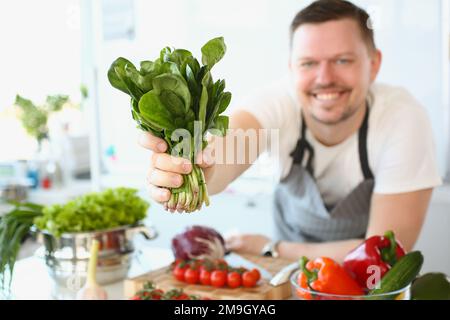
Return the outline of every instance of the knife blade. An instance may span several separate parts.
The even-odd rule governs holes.
[[[260,272],[261,276],[261,278],[265,279],[269,281],[272,279],[272,273],[271,273],[266,269],[255,263],[245,258],[240,255],[233,252],[230,252],[226,254],[224,258],[226,262],[230,265],[234,267],[243,267],[250,270],[252,269],[256,269]]]
[[[292,274],[295,271],[299,268],[299,265],[297,261],[286,266],[282,269],[276,274],[273,277],[270,281],[271,286],[279,286],[289,281]]]

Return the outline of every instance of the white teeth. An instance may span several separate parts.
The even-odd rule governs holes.
[[[328,94],[317,94],[316,97],[317,99],[325,101],[329,101],[337,99],[340,95],[339,93],[330,93]]]

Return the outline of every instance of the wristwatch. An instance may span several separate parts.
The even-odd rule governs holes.
[[[277,247],[280,241],[270,241],[264,246],[262,250],[261,255],[267,257],[278,258],[279,254]]]

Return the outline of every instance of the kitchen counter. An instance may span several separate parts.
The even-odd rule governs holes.
[[[77,289],[72,287],[62,287],[57,285],[48,274],[44,260],[34,256],[17,261],[15,267],[11,290],[12,294],[11,299],[18,300],[70,300],[76,298]],[[159,268],[170,263],[173,259],[171,250],[167,249],[151,247],[139,247],[141,253],[135,255],[128,275],[131,277]],[[124,299],[123,290],[123,280],[115,283],[103,286],[107,292],[109,300],[120,300]]]
[[[213,205],[194,215],[172,215],[167,213],[158,205],[153,203],[149,213],[148,221],[156,227],[161,236],[145,245],[145,240],[139,247],[144,248],[147,265],[142,268],[136,261],[129,272],[131,276],[155,269],[168,263],[172,258],[169,248],[171,239],[175,233],[181,232],[186,226],[195,224],[208,225],[215,228],[224,234],[230,231],[251,232],[270,234],[272,222],[271,213],[271,197],[264,193],[245,195],[232,189],[227,192],[212,197]],[[448,209],[450,204],[450,185],[445,185],[435,190],[428,215],[420,237],[415,248],[422,251],[426,257],[422,272],[442,272],[450,275],[450,255],[435,249],[436,245],[450,243],[450,233],[448,232],[450,224],[450,217]],[[39,259],[32,257],[17,261],[13,286],[15,298],[20,299],[70,299],[73,292],[67,292],[58,288],[53,288],[53,283],[45,268],[45,264]],[[88,184],[81,183],[69,190],[59,190],[62,192],[40,191],[31,193],[33,199],[48,203],[61,202],[61,198],[74,196],[89,188]],[[122,283],[106,286],[111,299],[122,299]],[[32,248],[26,252],[22,252],[22,256],[28,256],[34,252],[35,248]],[[145,190],[141,194],[146,195]],[[258,221],[257,225],[253,221]]]

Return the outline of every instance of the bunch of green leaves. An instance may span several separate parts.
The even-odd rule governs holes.
[[[162,49],[158,58],[153,61],[141,61],[139,70],[127,59],[120,57],[113,62],[108,72],[108,78],[112,86],[127,94],[131,97],[131,113],[139,128],[165,140],[169,146],[167,153],[185,157],[194,162],[195,152],[207,145],[205,134],[209,129],[214,134],[225,135],[228,125],[228,117],[222,115],[231,101],[231,92],[225,92],[225,80],[214,81],[211,72],[212,67],[222,59],[226,51],[226,46],[222,37],[218,37],[209,41],[201,48],[202,56],[202,65],[188,50],[167,48]],[[191,174],[185,176],[183,187],[172,190],[172,197],[166,205],[170,210],[180,209],[189,212],[200,209],[203,203],[209,204],[208,196],[202,170],[194,164],[194,169]],[[189,132],[191,141],[184,141],[182,148],[176,146],[177,139],[172,140],[172,133],[178,129],[184,129]],[[200,138],[195,130],[196,121],[200,128]]]
[[[14,207],[11,211],[7,213],[0,218],[0,287],[1,291],[9,289],[12,278],[13,271],[16,259],[22,242],[27,235],[34,222],[34,219],[42,215],[43,206],[29,203],[13,203]]]
[[[144,219],[146,216],[149,204],[137,195],[137,190],[129,188],[120,188],[108,189],[102,192],[94,193],[90,193],[76,198],[64,204],[47,206],[43,208],[43,215],[36,218],[34,222],[38,229],[47,231],[58,238],[62,233],[77,232],[83,232],[108,229],[121,226],[132,225]]]
[[[15,102],[16,106],[20,107],[21,111],[20,119],[24,128],[29,135],[35,138],[38,142],[40,144],[42,140],[48,138],[48,132],[49,130],[47,124],[49,115],[54,112],[58,112],[63,108],[64,104],[68,102],[69,97],[65,95],[53,95],[47,96],[46,101],[43,105],[36,105],[30,100],[17,95]]]

